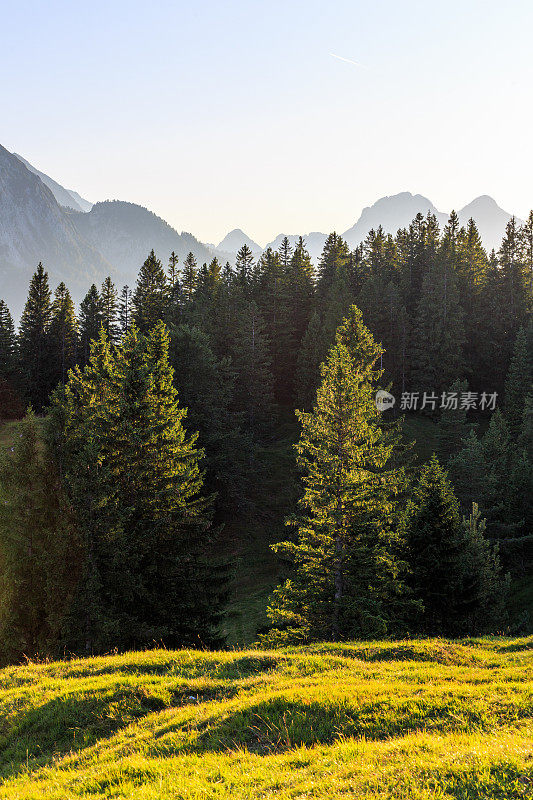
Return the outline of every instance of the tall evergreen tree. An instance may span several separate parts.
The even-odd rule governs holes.
[[[80,305],[79,320],[79,355],[78,362],[83,366],[88,362],[90,354],[90,347],[92,342],[98,339],[100,328],[103,323],[102,304],[100,295],[95,284],[93,284]]]
[[[71,636],[78,650],[88,638],[90,648],[130,647],[160,639],[171,644],[213,644],[217,639],[221,591],[214,567],[210,577],[204,556],[210,540],[208,502],[201,494],[203,476],[198,466],[202,453],[195,447],[196,435],[188,436],[183,423],[186,411],[179,407],[168,360],[169,337],[162,322],[158,322],[145,339],[134,327],[113,352],[103,336],[93,351],[87,370],[74,372],[63,394],[57,394],[53,411],[58,451],[63,460],[63,474],[74,506],[87,533],[85,580],[99,586],[100,607],[92,607],[88,636],[74,624]],[[78,490],[82,478],[86,484],[85,493]],[[81,598],[89,594],[85,586]]]
[[[280,641],[338,640],[381,635],[394,628],[401,601],[401,566],[398,560],[399,543],[394,532],[398,518],[395,497],[404,481],[403,471],[392,464],[392,457],[396,444],[396,429],[384,429],[373,398],[380,373],[373,368],[382,350],[363,324],[360,311],[353,305],[348,317],[338,330],[335,342],[322,369],[322,382],[318,390],[316,405],[311,413],[298,412],[302,433],[297,449],[299,466],[304,470],[304,495],[301,502],[303,512],[298,521],[298,541],[275,544],[275,549],[293,562],[294,570],[290,578],[274,591],[268,611],[275,628],[268,638]]]
[[[5,302],[0,299],[0,419],[16,417],[21,415],[22,408],[20,397],[21,381],[18,358],[18,345],[13,320]]]
[[[117,291],[109,275],[103,282],[101,289],[102,323],[107,336],[112,344],[116,343],[119,334],[118,315],[119,311]]]
[[[47,336],[48,342],[49,375],[52,388],[59,382],[65,383],[68,372],[76,363],[78,347],[78,328],[72,299],[68,290],[62,281],[55,292],[50,323]]]
[[[462,633],[477,633],[483,631],[495,607],[487,612],[486,603],[494,598],[501,604],[502,588],[499,577],[499,563],[480,533],[476,507],[469,521],[462,525],[457,501],[447,475],[434,455],[431,460],[423,469],[406,517],[405,535],[409,550],[410,582],[413,593],[423,604],[423,611],[417,615],[414,626],[417,631],[432,635],[458,635]]]
[[[50,377],[48,373],[48,342],[47,335],[52,313],[51,300],[51,293],[48,281],[48,274],[40,263],[30,282],[29,293],[21,319],[19,330],[19,348],[22,378],[24,382],[26,393],[34,407],[39,410],[45,405],[51,386]]]
[[[161,261],[157,259],[153,250],[152,250],[140,270],[132,300],[133,312],[133,320],[141,332],[146,333],[160,320],[164,319],[167,305],[167,279]]]
[[[121,337],[127,335],[132,324],[132,302],[131,291],[128,285],[125,285],[122,289],[119,301],[119,328]]]
[[[524,410],[527,398],[533,394],[533,353],[530,352],[528,334],[523,326],[518,332],[505,384],[505,414],[509,431],[515,442],[518,438],[522,427]]]
[[[184,262],[182,272],[182,290],[184,298],[187,302],[192,302],[197,285],[198,273],[197,263],[192,251],[187,256]]]

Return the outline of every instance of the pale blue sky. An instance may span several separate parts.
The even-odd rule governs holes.
[[[342,231],[354,223],[362,208],[381,196],[407,190],[428,195],[441,211],[460,207],[480,194],[491,194],[505,209],[524,216],[533,204],[532,112],[533,62],[533,4],[527,0],[420,2],[413,0],[270,2],[95,0],[84,4],[62,0],[1,2],[2,38],[0,57],[1,144],[22,154],[40,169],[91,200],[117,198],[144,204],[180,230],[189,230],[205,241],[218,241],[230,228],[241,227],[262,244],[279,232]],[[360,63],[358,67],[331,54]]]

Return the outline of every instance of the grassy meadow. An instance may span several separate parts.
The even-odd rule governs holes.
[[[154,650],[80,660],[6,668],[0,674],[0,797],[4,800],[91,798],[181,799],[270,798],[457,798],[462,800],[533,797],[533,639],[488,638],[452,642],[441,639],[311,646],[270,652],[256,650],[216,652]]]

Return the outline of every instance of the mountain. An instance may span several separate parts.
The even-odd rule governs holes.
[[[487,195],[482,195],[471,202],[458,212],[458,215],[461,225],[466,225],[471,217],[474,219],[478,228],[481,238],[485,247],[489,251],[493,249],[498,250],[505,231],[506,226],[512,215],[500,208],[494,199]],[[516,219],[521,224],[522,220]]]
[[[72,216],[66,213],[57,202],[52,192],[39,177],[27,168],[20,159],[0,146],[0,297],[6,301],[15,317],[20,314],[26,297],[29,279],[41,260],[49,272],[52,288],[63,280],[78,299],[93,282],[100,282],[114,270],[104,257],[82,237],[73,223]]]
[[[211,260],[212,252],[189,233],[179,233],[162,219],[142,206],[126,202],[114,200],[96,203],[89,213],[73,213],[69,215],[78,234],[101,253],[103,257],[126,277],[129,284],[133,285],[140,267],[152,248],[166,267],[170,253],[174,251],[182,263],[189,252],[193,252],[199,264]]]
[[[76,192],[66,189],[54,180],[31,165],[28,161],[18,154],[15,153],[14,155],[24,164],[29,171],[38,176],[41,180],[51,191],[59,205],[69,208],[73,210],[86,212],[91,210],[92,204],[83,198]]]
[[[407,227],[419,212],[425,216],[429,211],[436,216],[441,226],[446,223],[448,215],[438,211],[429,199],[419,194],[414,195],[409,192],[403,192],[398,194],[381,198],[369,207],[365,207],[356,223],[343,234],[350,247],[354,247],[364,240],[371,229],[376,229],[381,225],[385,233],[397,234],[398,229]]]
[[[226,235],[222,241],[217,245],[216,250],[226,253],[231,253],[236,254],[245,243],[256,256],[262,253],[262,247],[255,242],[240,229],[234,229]]]

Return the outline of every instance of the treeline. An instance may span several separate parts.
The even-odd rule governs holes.
[[[260,490],[265,470],[258,453],[279,437],[298,406],[304,431],[298,448],[302,459],[307,423],[315,431],[327,424],[320,416],[321,391],[326,405],[332,401],[328,372],[340,368],[330,361],[340,346],[337,330],[355,302],[367,327],[349,316],[358,332],[348,352],[336,353],[354,388],[347,390],[366,445],[385,433],[380,415],[365,426],[358,411],[363,373],[367,408],[370,388],[391,387],[398,397],[405,392],[498,392],[500,403],[491,418],[461,408],[437,408],[439,458],[448,469],[463,509],[459,505],[446,475],[434,460],[413,489],[414,472],[405,464],[406,485],[397,479],[404,501],[435,491],[450,520],[442,556],[452,551],[484,567],[486,587],[503,585],[493,546],[498,543],[505,570],[529,570],[532,523],[532,329],[533,213],[521,228],[511,219],[499,252],[486,255],[473,221],[460,229],[454,213],[441,234],[435,217],[418,215],[408,229],[387,237],[380,228],[352,253],[339,235],[331,234],[326,242],[316,275],[302,238],[293,249],[286,238],[277,252],[269,249],[256,261],[245,245],[238,253],[235,266],[214,261],[199,267],[191,253],[182,264],[171,254],[167,268],[151,252],[132,292],[126,285],[119,293],[108,277],[100,289],[92,285],[76,314],[71,296],[62,283],[52,296],[47,275],[41,264],[33,277],[18,333],[4,303],[0,303],[0,417],[20,417],[29,402],[38,413],[49,408],[43,445],[35,442],[39,421],[28,420],[23,447],[33,448],[35,467],[56,481],[58,510],[46,514],[73,521],[72,558],[79,564],[69,608],[86,609],[45,627],[57,631],[44,637],[75,651],[150,642],[150,638],[210,645],[215,641],[224,582],[216,569],[212,579],[211,610],[194,615],[190,591],[180,588],[157,613],[155,585],[203,586],[202,563],[213,562],[212,531],[235,514],[252,514],[270,501]],[[360,627],[296,626],[293,619],[277,629],[298,630],[296,637],[363,635],[402,624],[414,631],[421,616],[393,610],[392,596],[420,603],[420,592],[399,575],[415,574],[414,563],[400,547],[426,525],[427,531],[444,529],[427,516],[399,522],[392,513],[385,524],[375,522],[378,508],[387,508],[385,483],[374,487],[367,514],[374,541],[350,564],[389,561],[396,589],[369,567],[367,586],[378,594]],[[362,446],[340,465],[360,486],[362,471],[373,471],[367,462],[355,468]],[[168,575],[158,574],[168,542],[157,541],[156,530],[177,531],[171,540],[181,551],[168,550]],[[196,494],[181,489],[179,464],[198,470]],[[384,345],[365,363],[359,348],[371,331]],[[188,583],[169,567],[184,558],[200,570]],[[465,599],[455,618],[464,620],[469,602],[471,629],[494,625],[477,617],[474,625],[474,601]],[[401,460],[399,440],[378,458],[380,469],[393,457]],[[348,546],[349,517],[333,548]],[[204,511],[189,529],[191,508],[204,504]],[[356,590],[339,590],[344,598],[333,614],[343,618],[345,598]],[[317,477],[319,467],[304,460],[299,466]],[[182,626],[171,622],[172,608],[181,608]],[[438,631],[443,612],[434,612],[431,630]],[[317,458],[327,428],[310,450]],[[169,501],[184,494],[179,514]],[[150,502],[150,481],[162,482]],[[17,444],[11,458],[28,460]],[[320,473],[325,480],[329,455],[321,462]],[[316,566],[324,573],[318,544]],[[286,597],[276,600],[278,617]],[[198,448],[189,437],[198,432]]]

